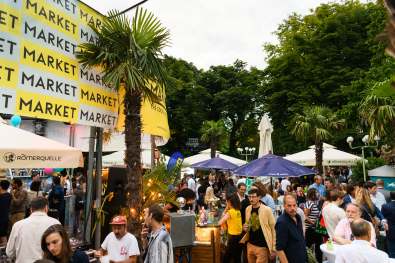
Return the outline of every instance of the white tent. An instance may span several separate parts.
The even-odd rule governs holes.
[[[384,165],[379,167],[368,171],[368,175],[370,176],[377,177],[395,177],[395,168],[391,166],[387,165]]]
[[[323,148],[323,166],[349,166],[356,165],[356,163],[362,159],[361,157],[345,152],[336,149],[336,147],[329,144],[324,143]],[[292,161],[305,166],[315,166],[315,145],[311,145],[308,150],[285,156],[284,158],[288,160]]]
[[[77,149],[32,133],[0,122],[0,168],[75,168],[83,165],[83,161],[82,152]]]
[[[211,159],[211,149],[207,149],[202,151],[195,155],[185,158],[183,162],[183,166],[190,166],[196,163],[210,159]],[[216,151],[216,156],[217,156],[236,165],[240,166],[246,164],[247,162],[243,160],[223,154],[218,151]]]
[[[103,167],[117,166],[124,165],[125,151],[121,150],[123,151],[118,151],[108,155],[102,157],[102,163]],[[141,159],[143,166],[143,168],[150,168],[151,166],[151,149],[142,149],[141,155]],[[165,161],[166,164],[169,160],[169,156],[163,155],[162,154],[161,158],[164,157]]]

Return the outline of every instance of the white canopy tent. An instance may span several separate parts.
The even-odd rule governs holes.
[[[46,138],[24,130],[0,122],[0,168],[73,168],[83,166],[83,161],[82,152],[78,149],[69,146]]]
[[[362,159],[361,157],[345,152],[336,149],[336,147],[329,144],[323,143],[323,166],[351,166],[356,165],[356,163]],[[308,150],[285,156],[284,158],[288,160],[292,161],[304,166],[315,166],[315,145],[311,145]]]
[[[202,151],[195,155],[185,158],[183,162],[183,166],[190,166],[196,163],[210,159],[211,159],[211,149],[207,149]],[[240,166],[246,164],[247,162],[243,160],[223,154],[218,151],[216,151],[216,156],[217,156],[236,165]]]
[[[117,166],[121,166],[124,165],[125,152],[123,149],[122,151],[118,151],[108,155],[102,157],[102,163],[103,167]],[[143,166],[143,168],[150,168],[151,166],[151,149],[142,149],[141,155],[141,159]],[[164,157],[164,160],[166,164],[169,160],[169,156],[163,155],[162,154],[161,158]]]
[[[387,165],[383,165],[383,166],[378,167],[374,169],[368,171],[368,175],[370,176],[377,177],[395,177],[395,168],[391,166]]]

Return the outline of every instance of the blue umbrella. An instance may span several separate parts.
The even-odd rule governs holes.
[[[279,156],[268,154],[264,156],[251,162],[239,167],[233,171],[234,174],[246,176],[259,176],[282,177],[298,177],[306,175],[315,174],[312,170],[300,165],[296,163],[285,159]]]
[[[196,163],[191,166],[192,168],[201,169],[215,169],[228,170],[232,170],[238,167],[238,166],[230,162],[218,157]]]

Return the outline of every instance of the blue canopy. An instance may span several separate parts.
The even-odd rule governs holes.
[[[264,156],[251,162],[239,167],[233,171],[234,174],[246,176],[258,176],[281,177],[298,177],[306,175],[314,174],[314,172],[310,169],[276,155],[268,154]]]
[[[232,170],[238,167],[238,166],[230,162],[218,157],[210,159],[204,161],[193,164],[191,167],[197,169],[215,169],[228,170]]]

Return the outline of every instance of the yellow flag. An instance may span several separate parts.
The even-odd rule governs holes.
[[[168,122],[167,113],[165,106],[165,96],[162,96],[160,103],[163,104],[153,103],[149,102],[147,99],[143,100],[141,109],[142,133],[163,137],[165,139],[170,139],[170,134]],[[120,131],[124,131],[124,124],[125,120],[123,99],[125,94],[125,88],[121,86],[119,90],[118,96],[118,100],[121,102],[119,108],[118,121],[116,130]]]

